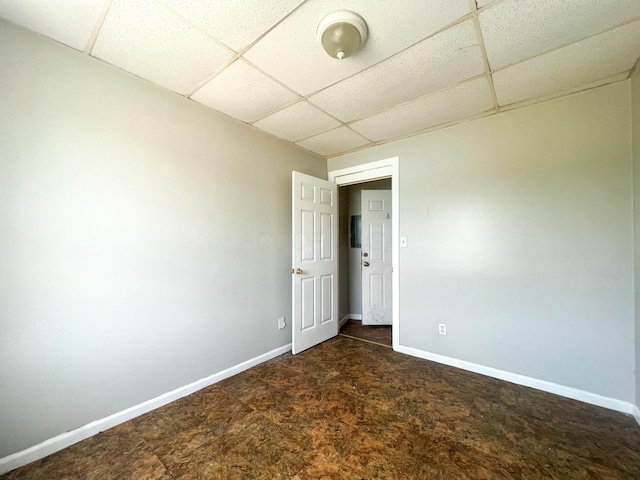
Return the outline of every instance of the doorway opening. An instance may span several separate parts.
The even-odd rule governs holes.
[[[391,209],[391,199],[392,181],[390,176],[386,178],[339,187],[339,215],[338,230],[339,253],[338,276],[340,288],[339,294],[340,330],[341,335],[392,348],[391,274],[391,217],[393,213]]]
[[[340,326],[343,327],[350,320],[354,320],[353,326],[358,327],[358,313],[352,310],[351,299],[355,297],[356,301],[358,297],[358,288],[351,288],[353,282],[358,280],[358,276],[349,274],[354,271],[353,267],[349,271],[350,263],[361,268],[360,262],[364,262],[364,253],[368,253],[351,246],[351,217],[356,215],[349,215],[349,205],[350,193],[366,190],[368,183],[371,190],[384,189],[390,185],[391,195],[391,293],[389,301],[391,305],[391,324],[392,349],[397,350],[400,345],[399,296],[399,187],[398,179],[399,169],[399,157],[394,157],[387,159],[333,171],[329,171],[329,180],[340,186],[339,193],[339,250],[338,254],[339,298]],[[352,327],[343,333],[349,335],[354,332]],[[371,341],[377,343],[375,337]],[[351,191],[347,187],[353,187]]]

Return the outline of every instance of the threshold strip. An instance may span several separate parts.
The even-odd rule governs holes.
[[[339,333],[339,335],[348,338],[361,341],[388,348],[392,348],[391,346],[381,343],[366,339],[342,333]]]

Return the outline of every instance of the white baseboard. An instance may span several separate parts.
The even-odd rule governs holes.
[[[291,350],[291,344],[288,344],[192,383],[169,392],[129,408],[65,433],[59,435],[32,447],[0,459],[0,475],[61,450],[101,432],[158,408],[239,373]]]
[[[354,320],[362,320],[362,315],[358,314],[346,314],[339,322],[339,328],[341,328],[347,321],[351,319]]]
[[[636,420],[639,425],[640,425],[640,409],[637,405],[633,405],[633,413],[632,413]]]
[[[640,420],[640,410],[631,403],[626,401],[616,399],[534,378],[477,364],[470,362],[428,352],[415,348],[400,345],[396,351],[417,357],[433,361],[502,380],[551,393],[628,414],[634,414]]]

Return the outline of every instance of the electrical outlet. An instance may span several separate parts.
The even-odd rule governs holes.
[[[441,324],[443,323],[439,324],[439,334],[442,335],[446,335],[447,333],[447,329],[446,324]]]
[[[278,318],[278,329],[284,329],[286,325],[285,318],[284,316]]]

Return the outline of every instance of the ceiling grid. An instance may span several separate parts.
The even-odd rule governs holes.
[[[485,44],[477,12],[478,8],[476,0],[469,0],[471,5],[472,10],[476,13],[473,17],[473,21],[478,41],[482,55],[485,71],[491,92],[494,108],[497,113],[500,109],[496,93],[490,66]]]
[[[98,35],[111,5],[111,0],[105,0],[104,5],[96,22],[85,48],[83,52],[86,54],[90,54],[92,50]]]
[[[640,0],[450,0],[375,2],[368,0],[220,0],[213,3],[190,0],[83,0],[4,0],[0,4],[0,18],[25,27],[205,105],[221,113],[325,157],[333,156],[369,147],[627,79],[637,66],[640,53]],[[367,23],[370,38],[356,54],[343,60],[330,59],[316,40],[317,24],[329,13],[345,9],[359,13]]]

